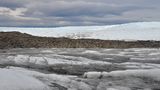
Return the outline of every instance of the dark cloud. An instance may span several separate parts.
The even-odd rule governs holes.
[[[22,0],[0,0],[0,7],[6,7],[14,9],[20,7],[24,7],[27,2]]]
[[[160,19],[160,0],[0,0],[0,26],[58,26],[79,25],[99,25],[116,24],[132,22],[141,21],[159,21]]]

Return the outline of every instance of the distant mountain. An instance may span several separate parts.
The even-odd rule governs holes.
[[[159,41],[160,39],[160,22],[135,22],[137,23],[132,23],[116,25],[100,26],[72,26],[66,27],[48,28],[27,28],[9,27],[0,27],[0,31],[18,31],[24,33],[26,33],[37,36],[54,37],[66,37],[74,39],[86,38],[90,39],[94,39],[111,40],[123,40],[127,41],[144,40],[154,40]]]
[[[47,37],[43,37],[33,36],[25,33],[15,32],[0,32],[0,47],[1,49],[8,48],[159,48],[160,46],[160,41],[124,41],[112,40],[108,40],[90,39],[72,39],[61,37],[62,38]]]

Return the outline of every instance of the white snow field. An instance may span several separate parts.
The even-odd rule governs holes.
[[[31,34],[37,36],[55,37],[67,37],[76,39],[81,38],[101,39],[106,40],[124,40],[128,41],[143,40],[160,40],[160,22],[134,22],[136,23],[131,23],[116,25],[97,26],[72,26],[64,27],[46,28],[27,28],[9,27],[0,27],[0,31],[19,31],[19,32]]]
[[[76,48],[78,49],[72,48],[49,48],[51,49],[43,48],[36,49],[34,48],[18,48],[16,49],[0,49],[0,90],[160,90],[160,49],[156,48],[142,48],[120,49],[92,49]]]

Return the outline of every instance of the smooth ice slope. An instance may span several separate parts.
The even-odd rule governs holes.
[[[18,73],[18,72],[7,69],[0,69],[0,82],[1,80],[0,85],[0,90],[50,90],[48,86],[44,84],[37,79],[34,78],[30,76],[24,75],[26,74]]]

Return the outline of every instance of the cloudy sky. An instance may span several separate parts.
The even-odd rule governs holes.
[[[116,24],[132,22],[151,21],[160,21],[160,0],[0,0],[0,26],[72,26],[93,25],[103,25]]]

